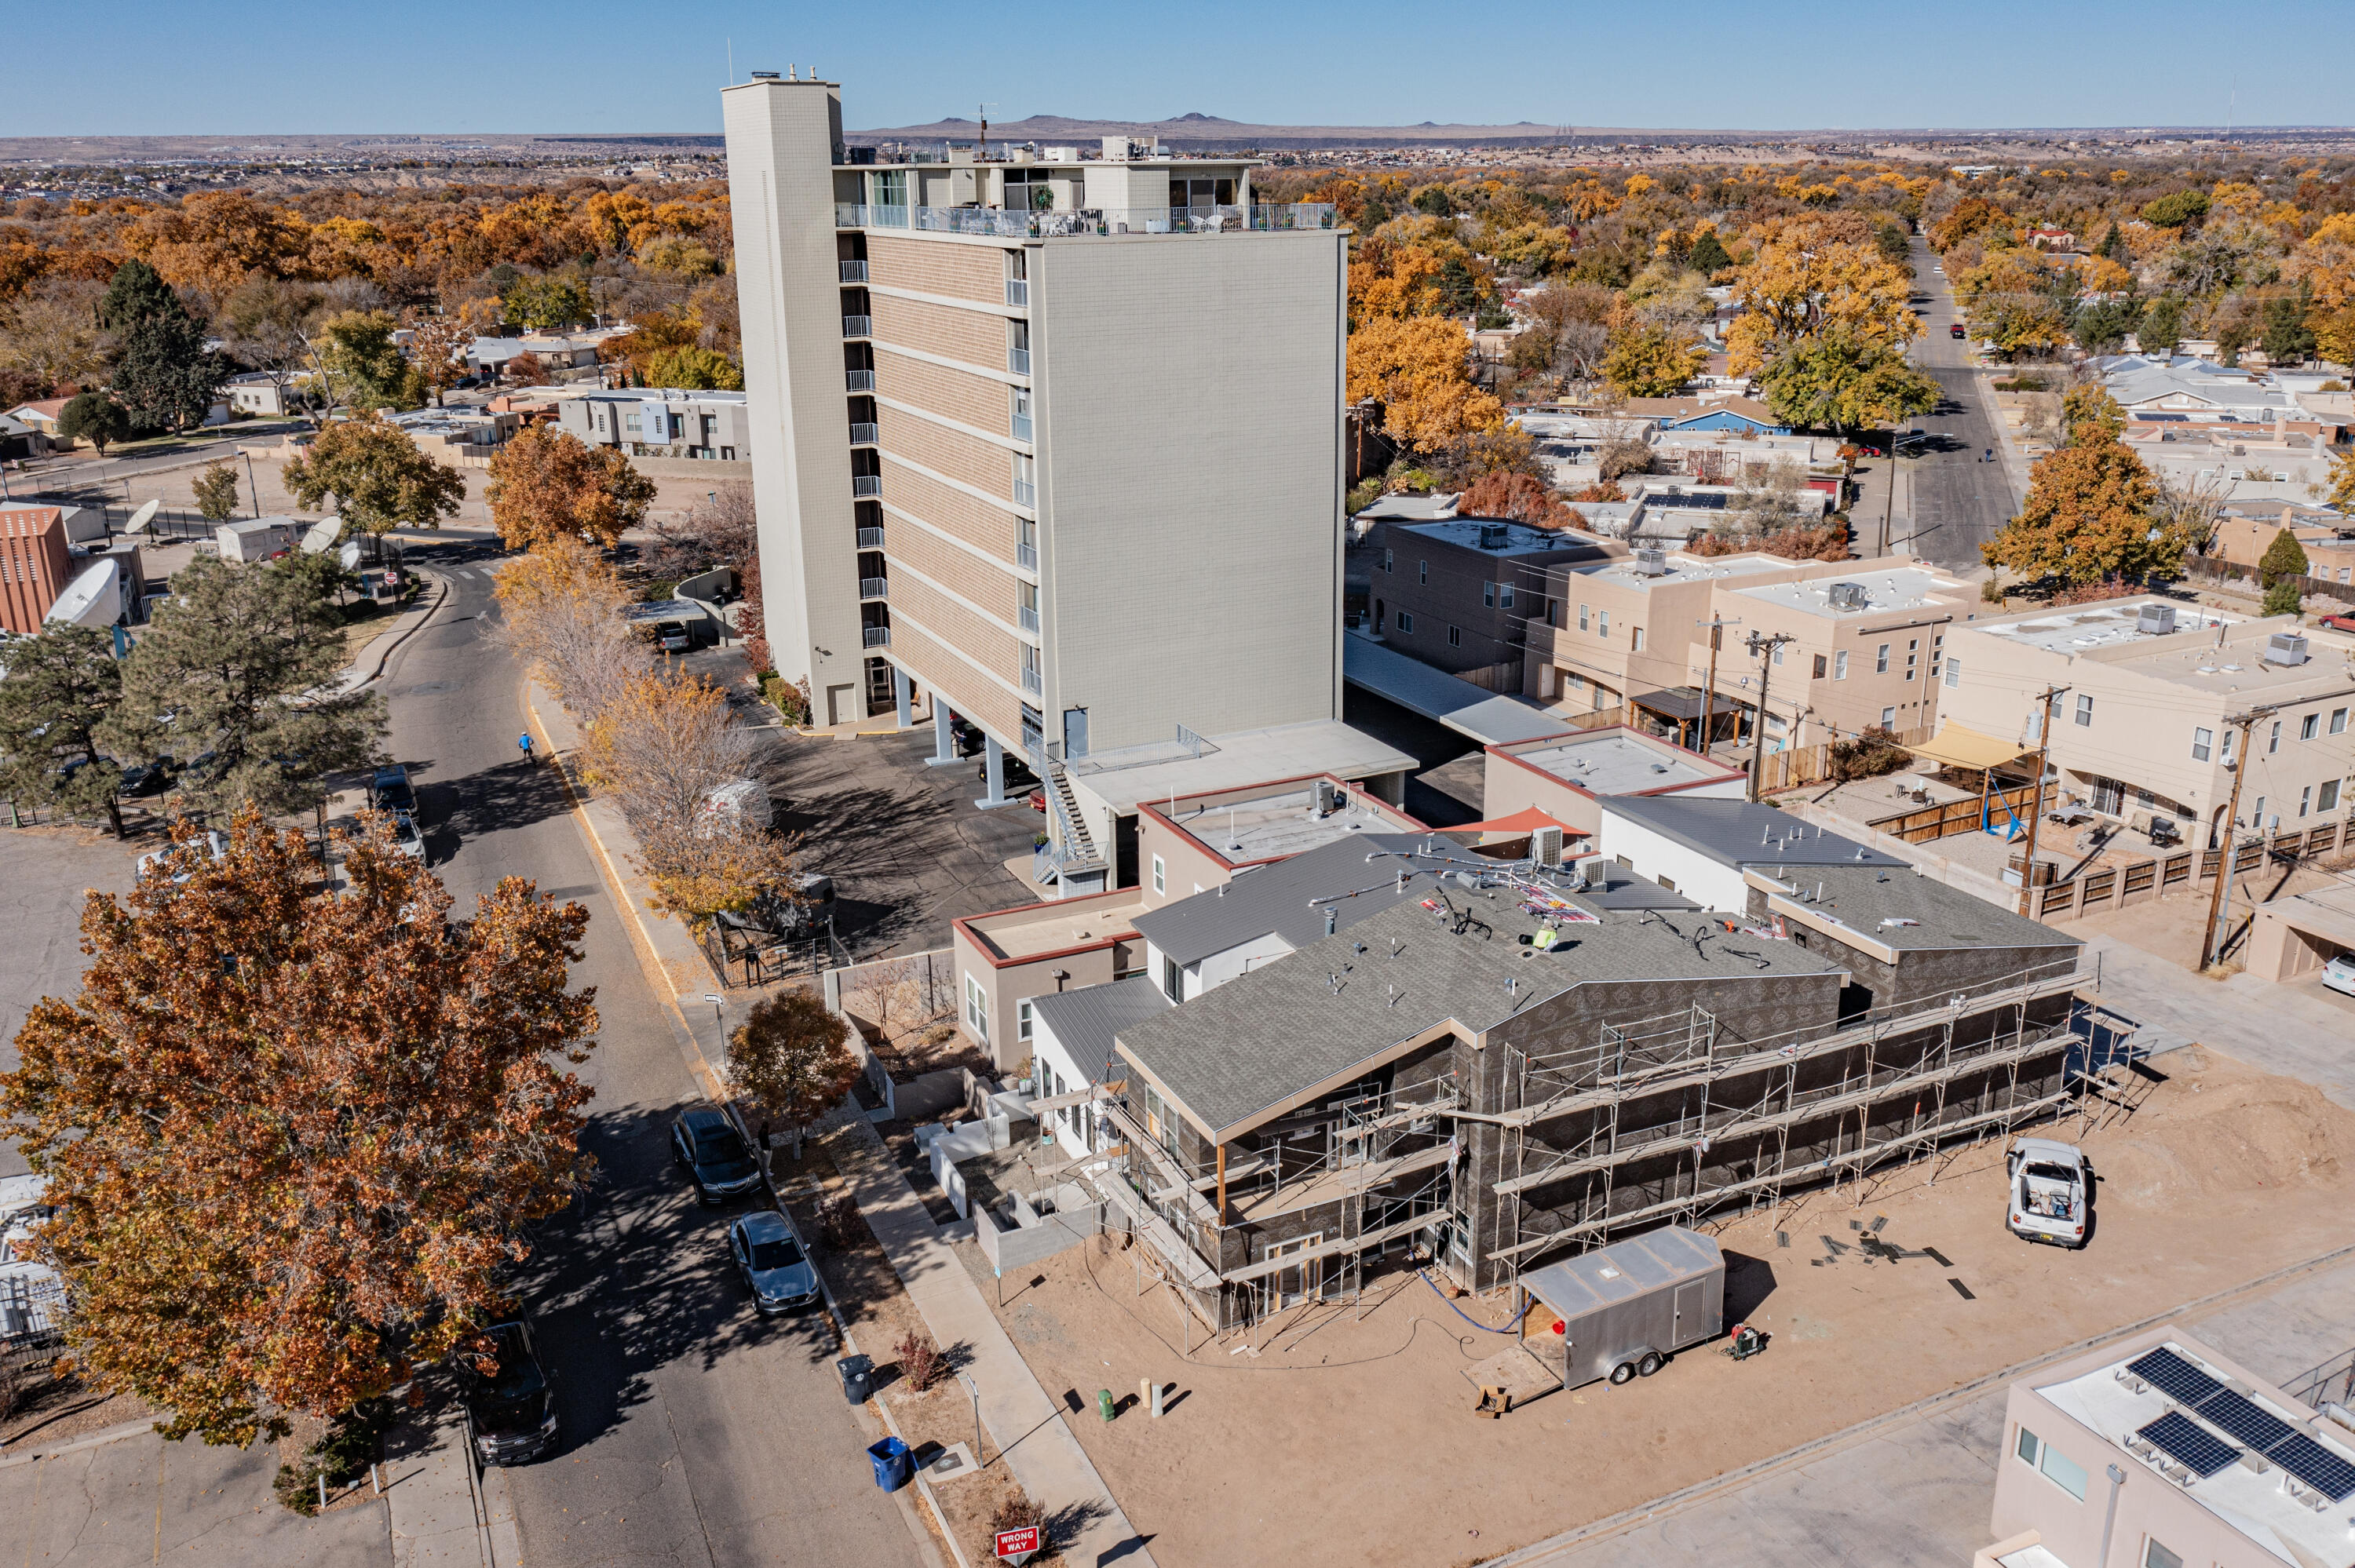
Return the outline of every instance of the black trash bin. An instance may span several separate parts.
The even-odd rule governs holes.
[[[864,1355],[854,1355],[837,1360],[837,1366],[847,1401],[854,1405],[865,1404],[873,1394],[873,1363],[870,1358]]]
[[[904,1442],[897,1437],[888,1436],[868,1447],[877,1486],[888,1492],[895,1492],[910,1484],[913,1475],[912,1455]]]

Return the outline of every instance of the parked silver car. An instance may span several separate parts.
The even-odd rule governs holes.
[[[760,1210],[739,1218],[729,1228],[729,1244],[731,1255],[762,1315],[775,1315],[812,1306],[820,1298],[817,1275],[790,1222],[775,1210]]]

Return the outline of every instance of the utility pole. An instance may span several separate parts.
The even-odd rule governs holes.
[[[2254,724],[2277,709],[2264,705],[2226,722],[2238,726],[2240,742],[2230,762],[2234,776],[2224,820],[2219,867],[2203,930],[2199,970],[2206,970],[2215,956],[2216,928],[2224,894],[2232,874],[2232,863],[2237,847],[2237,810]]]
[[[2062,686],[2048,687],[2040,698],[2039,745],[2035,766],[2028,835],[2021,870],[2021,894],[2017,912],[2023,916],[2030,916],[2035,859],[2041,813],[2041,793],[2053,717],[2053,704],[2072,688]]]
[[[1771,683],[1772,654],[1785,645],[1796,640],[1790,634],[1779,632],[1766,637],[1753,631],[1749,634],[1746,644],[1748,652],[1761,658],[1762,677],[1758,726],[1753,737],[1753,756],[1749,771],[1748,798],[1753,803],[1759,800]]]
[[[1721,616],[1714,614],[1707,622],[1695,622],[1710,628],[1710,657],[1705,684],[1698,750],[1704,757],[1709,756],[1711,741],[1710,726],[1718,656],[1721,644],[1721,630],[1727,625],[1740,622],[1725,622]]]

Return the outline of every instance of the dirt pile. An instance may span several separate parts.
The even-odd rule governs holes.
[[[2156,1065],[2171,1075],[2126,1135],[2096,1156],[2100,1176],[2120,1195],[2144,1203],[2208,1193],[2335,1184],[2355,1155],[2355,1119],[2310,1085],[2256,1074],[2196,1049],[2159,1058]]]

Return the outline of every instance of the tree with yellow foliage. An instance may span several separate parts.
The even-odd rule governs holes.
[[[1612,387],[1626,397],[1666,397],[1674,395],[1707,366],[1708,354],[1691,332],[1632,318],[1613,332],[1611,345],[1602,364],[1602,373]]]
[[[1804,219],[1766,226],[1755,234],[1756,251],[1735,273],[1735,298],[1744,312],[1728,333],[1729,373],[1740,376],[1758,372],[1783,349],[1806,336],[1838,328],[1863,343],[1902,347],[1921,333],[1921,323],[1910,309],[1911,273],[1884,258],[1869,232],[1849,215],[1836,215],[1828,221]],[[1835,238],[1829,222],[1853,223],[1863,238]]]
[[[1351,404],[1371,397],[1383,404],[1385,434],[1418,451],[1434,451],[1504,422],[1504,410],[1498,399],[1474,385],[1467,371],[1471,346],[1464,326],[1452,320],[1438,317],[1379,315],[1364,321],[1349,334],[1345,394]]]

